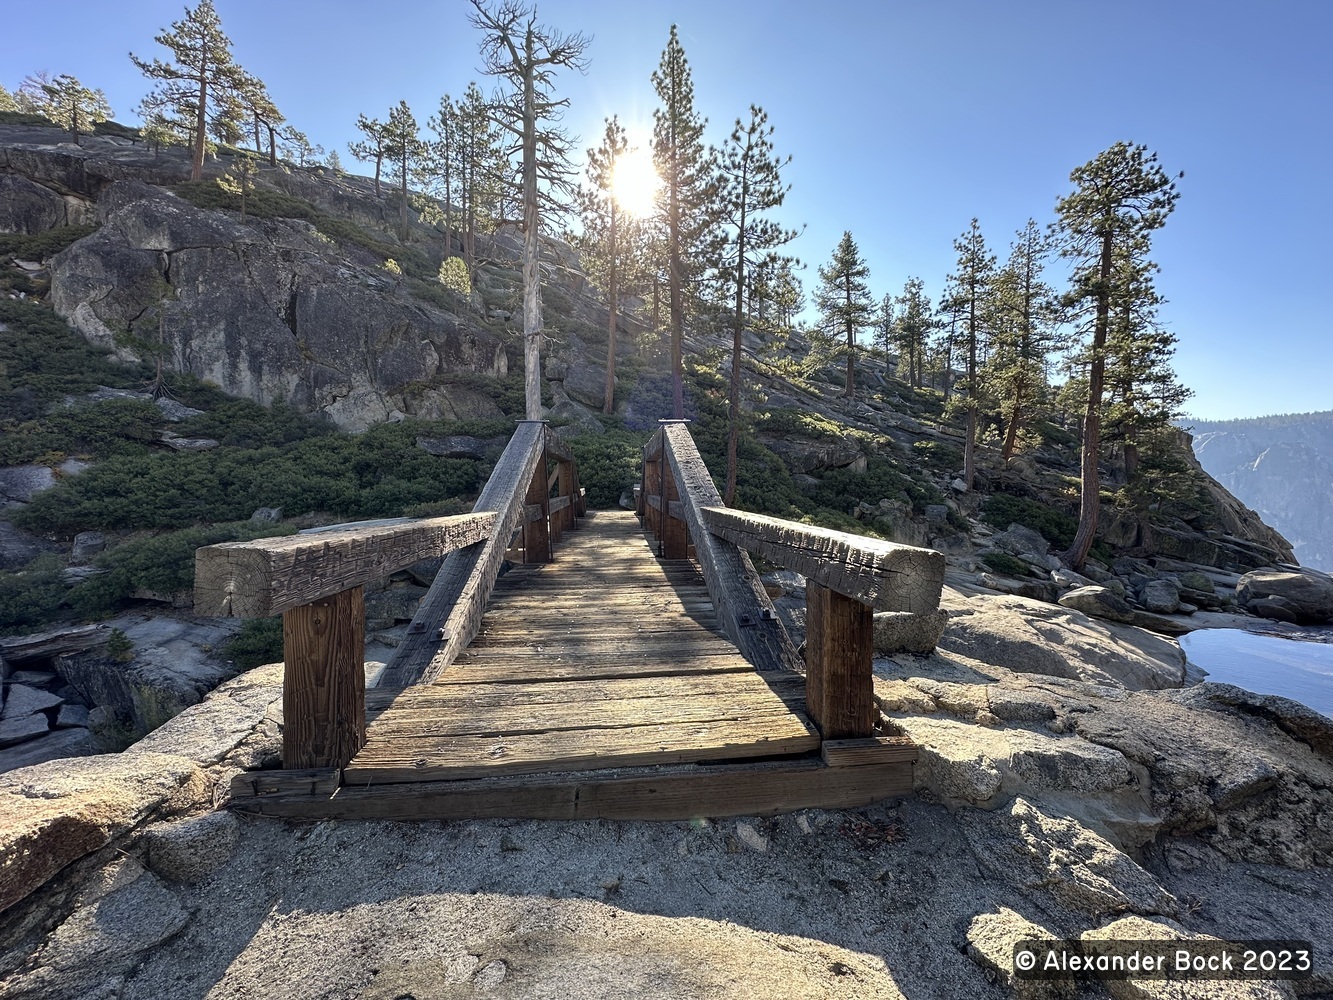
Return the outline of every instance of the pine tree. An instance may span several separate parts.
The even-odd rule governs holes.
[[[374,184],[377,197],[382,194],[381,183],[382,168],[387,149],[387,126],[377,119],[359,113],[355,126],[367,137],[364,141],[349,143],[348,149],[353,157],[363,162],[375,162]]]
[[[994,327],[991,340],[992,352],[983,375],[988,391],[1000,400],[1005,429],[1002,457],[1007,462],[1013,455],[1020,430],[1030,422],[1034,406],[1045,385],[1047,360],[1056,343],[1054,292],[1041,279],[1044,263],[1051,250],[1049,239],[1032,219],[1017,233],[1008,262],[996,277],[994,285]]]
[[[234,114],[238,105],[233,96],[245,86],[245,74],[232,58],[230,41],[224,33],[211,0],[202,0],[194,10],[187,8],[184,20],[173,23],[170,30],[156,36],[155,41],[171,51],[174,61],[143,60],[130,53],[131,60],[149,78],[157,81],[163,105],[176,109],[188,104],[193,110],[193,123],[189,131],[193,146],[191,180],[201,179],[208,133]]]
[[[0,85],[0,112],[16,112],[20,110],[18,102],[13,94],[10,93],[7,89]]]
[[[953,244],[958,254],[957,272],[949,278],[957,287],[957,296],[964,313],[961,335],[966,364],[966,419],[963,480],[967,490],[972,490],[975,476],[975,448],[978,429],[978,414],[981,401],[980,355],[986,330],[996,258],[988,251],[977,220],[973,218],[968,229]]]
[[[783,259],[778,262],[772,281],[772,296],[777,315],[778,329],[783,332],[789,332],[794,328],[797,316],[804,310],[806,301],[800,277],[796,273],[793,260]]]
[[[1142,146],[1120,141],[1069,175],[1076,189],[1057,203],[1058,231],[1063,241],[1061,254],[1074,262],[1071,288],[1065,303],[1082,314],[1090,339],[1082,448],[1080,517],[1076,536],[1064,559],[1075,569],[1081,569],[1095,537],[1100,515],[1100,486],[1099,463],[1107,346],[1113,306],[1128,290],[1116,274],[1116,254],[1147,239],[1150,233],[1164,225],[1178,198],[1175,182],[1158,164],[1156,155]]]
[[[684,415],[683,370],[683,343],[687,289],[697,277],[712,224],[711,219],[713,164],[701,138],[707,121],[696,112],[691,71],[678,37],[677,27],[672,24],[666,49],[652,80],[661,106],[654,111],[653,155],[656,169],[663,182],[661,201],[666,242],[665,257],[671,333],[671,357],[673,388],[673,417],[680,420]]]
[[[249,120],[252,129],[255,154],[262,157],[264,151],[264,143],[267,139],[269,166],[275,168],[277,164],[277,141],[285,119],[270,96],[264,83],[256,77],[246,74],[238,94],[241,107],[241,117]]]
[[[451,96],[446,94],[441,97],[437,111],[427,119],[427,125],[437,137],[424,145],[421,161],[422,177],[420,183],[442,204],[442,218],[445,234],[445,259],[453,255],[454,162],[458,146],[457,125],[458,111]]]
[[[887,370],[889,359],[894,353],[897,342],[897,321],[894,298],[891,294],[885,294],[881,299],[874,317],[873,345],[883,352]]]
[[[476,238],[483,225],[506,217],[502,206],[508,181],[509,168],[503,133],[493,117],[493,102],[486,98],[474,81],[468,87],[456,107],[457,150],[455,163],[462,216],[462,246],[464,260],[471,274],[477,267]],[[518,223],[517,212],[508,217]]]
[[[483,0],[473,0],[472,25],[485,33],[481,49],[485,71],[504,80],[512,89],[494,109],[493,116],[512,137],[519,159],[522,218],[520,227],[524,238],[523,258],[526,417],[531,420],[541,420],[540,353],[543,329],[539,279],[539,258],[543,224],[543,202],[571,191],[568,138],[556,124],[568,100],[555,98],[552,90],[555,71],[560,67],[586,70],[585,52],[590,40],[580,34],[566,35],[537,23],[535,10],[515,0],[505,0],[489,5]]]
[[[242,151],[233,158],[232,170],[217,179],[218,186],[227,193],[240,198],[240,218],[243,223],[246,218],[247,196],[254,188],[254,176],[256,172],[256,164],[253,156]]]
[[[854,369],[855,338],[859,330],[869,324],[873,306],[866,280],[870,274],[849,231],[845,231],[829,264],[818,269],[822,284],[815,293],[816,303],[823,315],[825,324],[831,331],[844,334],[846,339],[846,376],[844,396],[851,398],[855,392]]]
[[[746,313],[747,274],[762,266],[775,267],[781,256],[780,249],[799,235],[798,231],[784,228],[770,218],[768,213],[782,205],[790,186],[782,184],[780,171],[792,158],[778,158],[771,143],[773,130],[763,109],[751,104],[749,122],[738,119],[718,158],[717,196],[720,219],[724,232],[717,264],[723,289],[729,286],[735,300],[732,312],[733,346],[730,379],[727,479],[724,500],[728,505],[734,501],[737,473],[737,449],[739,432],[741,359]]]
[[[623,214],[615,197],[614,186],[617,165],[629,151],[628,137],[616,116],[605,121],[606,126],[601,146],[588,150],[587,185],[580,188],[579,196],[584,238],[580,241],[586,270],[593,274],[594,280],[606,290],[609,308],[607,358],[603,412],[610,415],[614,410],[614,390],[621,267]]]
[[[406,101],[402,100],[391,111],[384,129],[384,155],[391,165],[390,173],[398,178],[400,189],[400,236],[404,241],[408,238],[410,227],[408,211],[408,181],[411,173],[420,158],[423,148],[419,136],[419,129],[416,119]]]
[[[90,132],[96,123],[108,120],[113,113],[103,92],[85,87],[77,78],[66,74],[62,74],[41,85],[45,100],[39,111],[56,124],[70,131],[73,143],[78,144],[81,132]]]
[[[915,388],[920,388],[924,380],[924,366],[926,346],[933,323],[930,299],[925,293],[922,279],[910,276],[905,283],[903,292],[897,299],[896,343],[899,355],[898,368],[898,378],[903,378],[903,367],[906,362],[908,384]]]

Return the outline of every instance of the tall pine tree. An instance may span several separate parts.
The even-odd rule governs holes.
[[[1057,202],[1057,230],[1063,242],[1061,254],[1074,262],[1072,285],[1065,302],[1083,316],[1088,342],[1088,377],[1082,441],[1080,518],[1076,536],[1064,559],[1075,569],[1082,569],[1096,534],[1100,512],[1100,473],[1101,427],[1108,341],[1114,305],[1130,291],[1122,274],[1116,275],[1117,254],[1149,238],[1151,232],[1164,225],[1179,196],[1175,184],[1145,146],[1119,142],[1070,173],[1075,190]]]
[[[832,334],[845,334],[846,372],[844,396],[851,398],[855,391],[854,364],[855,338],[860,329],[869,325],[874,307],[866,280],[869,275],[869,268],[862,259],[850,231],[845,231],[829,263],[819,268],[821,284],[815,293],[816,303],[823,315],[825,326]]]
[[[156,36],[155,41],[171,51],[173,60],[165,62],[157,58],[147,61],[130,54],[131,61],[149,78],[158,81],[157,89],[163,107],[177,109],[187,106],[193,110],[193,122],[189,127],[192,150],[191,180],[200,180],[209,131],[225,130],[240,106],[235,95],[244,89],[246,76],[233,60],[230,41],[221,29],[221,23],[211,0],[202,0],[194,10],[187,8],[185,18],[172,24],[171,29]]]
[[[776,267],[781,248],[797,237],[798,232],[781,226],[767,214],[782,204],[790,187],[781,183],[780,170],[791,160],[778,158],[771,143],[773,129],[764,110],[752,104],[748,123],[737,118],[733,131],[719,153],[717,182],[718,206],[725,237],[720,244],[718,269],[723,289],[730,286],[734,303],[732,311],[733,347],[730,379],[727,477],[724,501],[729,505],[734,502],[737,474],[737,450],[740,416],[741,355],[746,316],[747,277],[761,266]]]
[[[964,445],[964,481],[967,490],[972,490],[975,477],[975,452],[981,392],[980,371],[980,352],[987,325],[996,258],[988,251],[977,220],[973,218],[968,229],[953,243],[958,255],[956,273],[949,278],[956,287],[957,299],[963,313],[962,344],[966,366],[966,435]]]
[[[629,151],[628,136],[616,116],[605,121],[605,130],[601,146],[588,150],[587,185],[580,188],[579,199],[584,238],[581,242],[586,268],[606,291],[609,306],[607,359],[603,409],[606,414],[613,413],[623,229],[625,220],[614,190],[617,166]]]
[[[687,288],[697,275],[712,224],[711,217],[713,164],[702,140],[706,120],[695,111],[692,75],[674,24],[653,81],[660,105],[654,112],[653,152],[656,169],[662,181],[661,199],[666,240],[665,255],[671,337],[671,357],[673,388],[673,418],[684,418],[683,369],[683,339]]]

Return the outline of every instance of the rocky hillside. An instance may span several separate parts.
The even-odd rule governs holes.
[[[1291,540],[1294,552],[1302,564],[1333,571],[1333,411],[1217,422],[1193,422],[1194,451],[1205,470]]]
[[[0,490],[0,635],[111,619],[131,648],[106,655],[107,628],[90,649],[24,656],[24,684],[37,692],[14,709],[0,751],[11,763],[104,746],[60,731],[63,706],[103,712],[104,728],[123,742],[191,703],[239,666],[278,655],[276,623],[252,623],[238,639],[189,617],[194,547],[358,518],[466,511],[522,408],[517,241],[504,229],[478,239],[479,264],[470,296],[450,291],[436,279],[447,241],[442,228],[416,221],[402,239],[396,205],[364,178],[293,167],[263,168],[245,207],[215,184],[230,158],[210,162],[205,181],[190,184],[184,152],[145,150],[120,132],[70,145],[57,130],[0,125]],[[1253,601],[1267,616],[1305,623],[1333,615],[1333,582],[1290,575],[1241,586],[1244,573],[1294,560],[1287,542],[1196,465],[1184,434],[1158,441],[1149,490],[1134,492],[1107,466],[1102,532],[1083,576],[1059,561],[1077,525],[1077,420],[1053,411],[1008,464],[1000,460],[997,430],[989,428],[979,450],[977,490],[961,489],[961,421],[937,388],[913,389],[898,378],[893,358],[860,357],[856,398],[844,399],[838,362],[820,360],[799,332],[779,337],[746,336],[739,506],[945,551],[953,584],[968,593],[1019,595],[1176,635],[1195,626],[1187,616]],[[647,308],[621,316],[615,414],[602,416],[607,310],[568,249],[557,245],[545,266],[546,347],[544,392],[551,420],[576,449],[592,506],[614,506],[637,478],[638,450],[670,403],[661,339],[648,328]],[[724,473],[728,333],[702,318],[687,335],[687,404],[694,434],[715,475]],[[402,573],[368,593],[370,638],[392,644],[431,579]],[[181,658],[124,615],[174,616],[196,652]],[[171,676],[160,663],[199,662],[190,676]],[[799,632],[801,608],[796,596],[782,602]]]

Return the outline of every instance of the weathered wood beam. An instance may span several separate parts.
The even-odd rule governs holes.
[[[646,443],[643,450],[643,458],[644,462],[656,461],[661,458],[664,442],[663,431],[660,429],[652,434]]]
[[[531,520],[526,520],[522,527],[525,564],[550,563],[552,555],[552,535],[549,520],[549,488],[545,471],[546,465],[545,450],[535,470],[527,489],[526,500],[527,505],[539,505],[541,516]]]
[[[877,712],[873,692],[873,612],[868,605],[807,579],[806,656],[806,709],[825,740],[872,736]]]
[[[669,500],[667,506],[668,516],[675,519],[684,520],[684,504],[679,500]],[[662,500],[660,496],[650,495],[646,497],[645,502],[650,505],[656,511],[660,512],[662,508]]]
[[[231,810],[277,817],[333,819],[478,819],[482,818],[679,820],[740,815],[769,815],[807,808],[843,809],[860,807],[886,798],[912,794],[912,766],[906,753],[898,762],[856,767],[828,767],[817,761],[656,768],[363,786],[348,785],[325,791],[327,780],[307,772],[293,777],[293,790],[282,789],[283,779],[268,780],[277,786],[269,793],[261,783],[257,794],[242,794],[230,801]],[[302,794],[304,788],[314,783],[319,790]],[[239,785],[251,776],[242,774],[234,782]]]
[[[575,457],[571,448],[562,438],[548,427],[544,436],[545,445],[549,457],[558,461],[574,461]]]
[[[422,600],[412,625],[382,675],[378,686],[392,687],[433,681],[474,638],[506,553],[525,513],[525,492],[544,455],[544,423],[537,421],[521,421],[474,506],[474,513],[490,512],[495,518],[487,538],[448,556],[431,587]]]
[[[552,498],[549,504],[549,512],[553,515],[558,512],[567,511],[573,505],[573,498],[567,495]]]
[[[492,532],[496,515],[486,512],[360,527],[351,525],[328,531],[202,547],[196,551],[194,605],[196,614],[223,617],[262,618],[301,606],[395,572],[423,559],[439,557],[478,542]]]
[[[283,703],[284,719],[282,760],[285,769],[338,768],[345,766],[366,741],[364,651],[365,614],[362,588],[358,586],[283,612],[284,662]]]
[[[664,521],[663,540],[663,557],[667,559],[688,559],[689,540],[688,527],[683,519],[684,509],[680,502],[680,493],[673,475],[665,475],[662,486],[667,516]],[[673,511],[673,504],[677,509]]]
[[[702,515],[708,531],[774,563],[882,611],[929,613],[938,609],[944,578],[945,556],[933,550],[889,542],[718,506],[704,509]]]
[[[704,521],[703,509],[723,506],[717,489],[684,422],[666,422],[662,428],[666,457],[680,492],[684,518],[711,598],[724,631],[748,661],[760,670],[800,670],[800,659],[766,592],[748,555],[734,544],[709,532]]]

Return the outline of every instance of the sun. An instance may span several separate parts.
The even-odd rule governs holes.
[[[638,218],[643,218],[653,213],[657,194],[662,182],[656,171],[650,154],[644,149],[632,149],[617,158],[612,177],[612,194],[618,206],[624,211]]]

